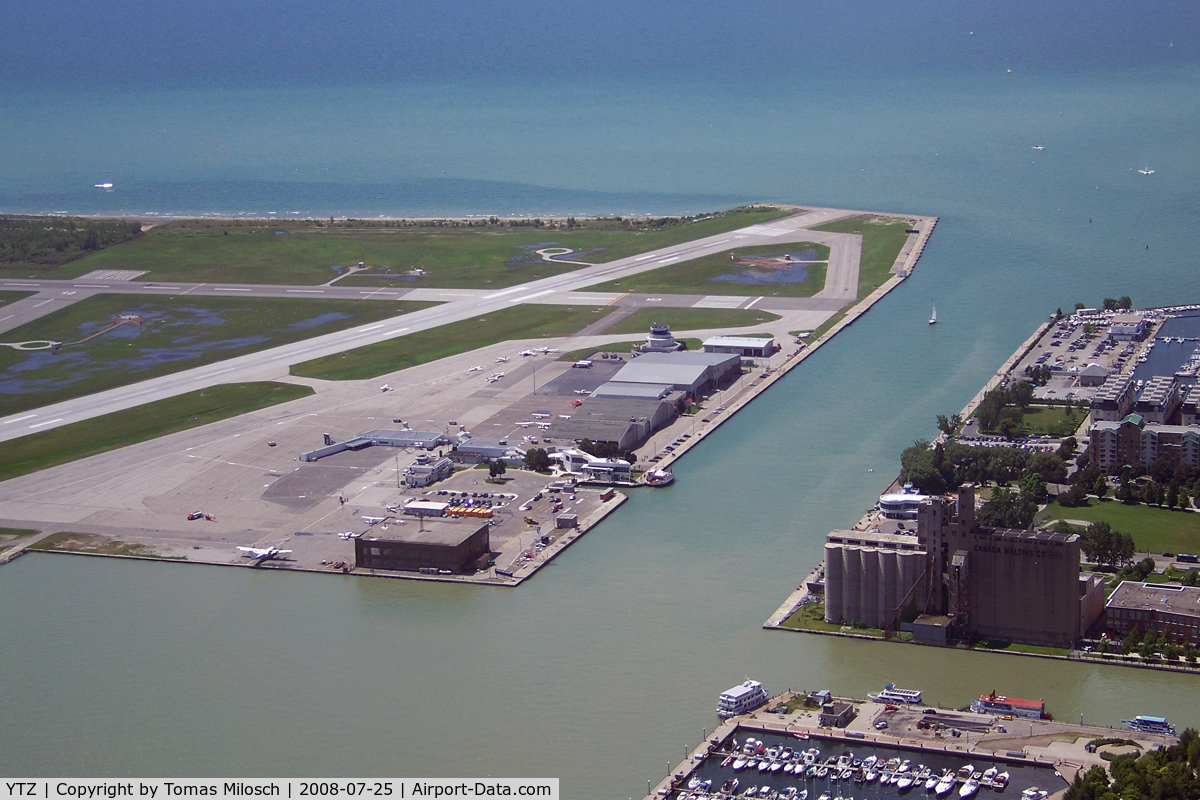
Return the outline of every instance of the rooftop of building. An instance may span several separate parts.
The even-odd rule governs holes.
[[[611,397],[616,398],[631,398],[657,400],[665,396],[674,390],[673,385],[665,383],[661,384],[618,381],[614,380],[603,384],[594,391],[591,396],[595,398]]]
[[[1123,581],[1108,599],[1106,607],[1127,609],[1164,611],[1173,613],[1200,616],[1200,587],[1188,587],[1170,584],[1158,584]]]
[[[719,335],[708,338],[703,343],[704,347],[715,346],[733,347],[744,348],[756,348],[765,346],[775,341],[773,336],[758,337],[746,336],[723,336]]]
[[[396,542],[450,546],[456,546],[463,543],[482,528],[486,528],[488,523],[478,520],[467,520],[423,517],[406,519],[402,525],[396,521],[390,524],[386,532],[375,527],[361,537],[362,542]]]
[[[908,532],[889,532],[876,529],[862,530],[835,530],[827,534],[827,542],[852,546],[881,547],[887,549],[912,548],[916,546],[918,541],[916,531]]]
[[[721,367],[740,357],[735,354],[688,352],[646,353],[635,358],[619,370],[613,378],[613,382],[682,385],[691,385],[703,380],[709,369]]]
[[[1004,541],[1032,544],[1065,544],[1076,541],[1080,538],[1078,534],[1054,532],[1042,530],[1033,531],[1002,528],[992,528],[980,527],[979,531]]]
[[[1145,386],[1138,400],[1138,404],[1161,404],[1167,401],[1176,387],[1176,382],[1173,375],[1158,375],[1150,379]]]
[[[445,433],[434,431],[420,431],[397,429],[380,429],[358,433],[355,438],[370,439],[385,442],[391,442],[395,441],[404,442],[408,441],[435,444],[449,441]]]
[[[1133,381],[1132,373],[1112,373],[1097,390],[1093,398],[1093,402],[1104,401],[1115,401],[1129,388]]]

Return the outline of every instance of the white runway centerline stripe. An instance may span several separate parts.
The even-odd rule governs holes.
[[[680,256],[671,256],[660,260],[656,263],[665,264],[679,260]]]
[[[514,303],[518,303],[527,301],[536,298],[555,293],[558,290],[549,289],[521,297],[509,299],[507,302]]]
[[[483,296],[483,299],[494,299],[508,295],[517,292],[522,291],[523,287],[515,287],[488,295]]]
[[[97,284],[72,284],[76,288],[111,288],[107,285]]]
[[[58,418],[56,419],[50,420],[32,424],[28,426],[31,429],[33,429],[64,421],[63,418]]]
[[[5,425],[27,420],[33,418],[34,418],[38,415],[35,413],[5,421],[1,424],[5,424]]]
[[[379,328],[384,327],[385,323],[380,323],[358,329],[358,333],[363,333],[378,329]]]
[[[324,290],[318,289],[287,289],[286,291],[290,293],[324,293]]]
[[[240,292],[249,292],[252,290],[249,288],[227,287],[213,287],[213,291],[224,291],[231,292],[235,291]]]

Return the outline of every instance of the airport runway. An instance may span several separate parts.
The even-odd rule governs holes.
[[[39,291],[39,295],[6,306],[6,315],[26,303],[29,308],[16,312],[27,315],[41,309],[52,310],[89,295],[80,292],[267,297],[316,297],[366,299],[440,299],[443,304],[407,314],[79,398],[0,418],[0,442],[221,383],[274,379],[288,374],[289,365],[459,321],[521,303],[607,304],[621,302],[712,308],[760,308],[764,310],[832,311],[856,297],[861,236],[815,232],[806,227],[861,213],[822,208],[760,226],[756,225],[495,291],[486,290],[362,288],[358,287],[156,283],[124,280],[102,281],[79,279],[72,281],[16,280],[0,281],[0,289]],[[738,247],[817,240],[831,249],[826,288],[814,298],[785,298],[712,296],[700,298],[677,295],[661,298],[581,292],[584,287]]]

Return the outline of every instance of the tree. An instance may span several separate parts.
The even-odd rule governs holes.
[[[1066,491],[1058,495],[1057,500],[1060,506],[1067,507],[1078,507],[1085,506],[1087,502],[1088,491],[1082,484],[1076,484]]]
[[[1055,453],[1045,452],[1038,452],[1029,458],[1026,471],[1039,473],[1047,482],[1056,483],[1064,483],[1067,476],[1067,467],[1061,456]]]
[[[1098,498],[1102,499],[1107,495],[1109,487],[1105,478],[1101,477],[1097,479],[1097,480],[1093,488],[1093,492]]]
[[[1168,508],[1176,508],[1179,504],[1179,488],[1173,479],[1167,486],[1165,498],[1165,503]]]
[[[1078,444],[1076,439],[1072,435],[1061,440],[1058,455],[1063,460],[1070,459],[1077,451]]]
[[[544,448],[531,448],[526,452],[524,460],[524,465],[527,469],[540,472],[549,470],[550,464],[547,452]]]
[[[1027,530],[1030,526],[1037,509],[1036,505],[1023,494],[1001,487],[996,489],[991,498],[980,510],[979,520],[982,525],[989,527],[1007,528]]]
[[[934,466],[934,452],[929,448],[928,442],[916,441],[913,446],[903,450],[901,457],[901,476],[904,481],[912,483],[922,494],[943,494],[947,489],[946,477]]]
[[[1022,496],[1035,503],[1041,503],[1046,499],[1047,493],[1046,482],[1038,472],[1028,472],[1019,480],[1019,487]]]
[[[1131,309],[1132,305],[1132,301],[1130,296],[1123,296],[1118,299],[1117,304],[1117,308],[1120,310],[1127,310]]]
[[[1013,402],[1022,410],[1027,409],[1033,399],[1034,393],[1034,388],[1031,382],[1025,381],[1017,381],[1012,384],[1010,391],[1010,395]]]
[[[1112,311],[1117,309],[1118,305],[1118,300],[1114,298],[1105,298],[1103,301],[1103,306],[1104,310]]]
[[[948,417],[940,414],[937,417],[937,428],[948,436],[953,436],[957,430],[961,427],[963,421],[960,414],[954,414]]]
[[[1136,489],[1136,485],[1132,480],[1120,482],[1115,495],[1116,499],[1124,504],[1129,505],[1140,503],[1140,495]]]
[[[1143,494],[1144,502],[1149,505],[1161,505],[1163,498],[1161,486],[1153,481],[1148,481],[1143,490]]]
[[[489,462],[489,474],[491,478],[497,478],[503,476],[506,472],[507,468],[505,462],[499,459]]]

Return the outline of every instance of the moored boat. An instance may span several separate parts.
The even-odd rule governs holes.
[[[973,797],[978,791],[980,784],[978,780],[973,776],[965,781],[959,790],[959,796],[964,799]]]

